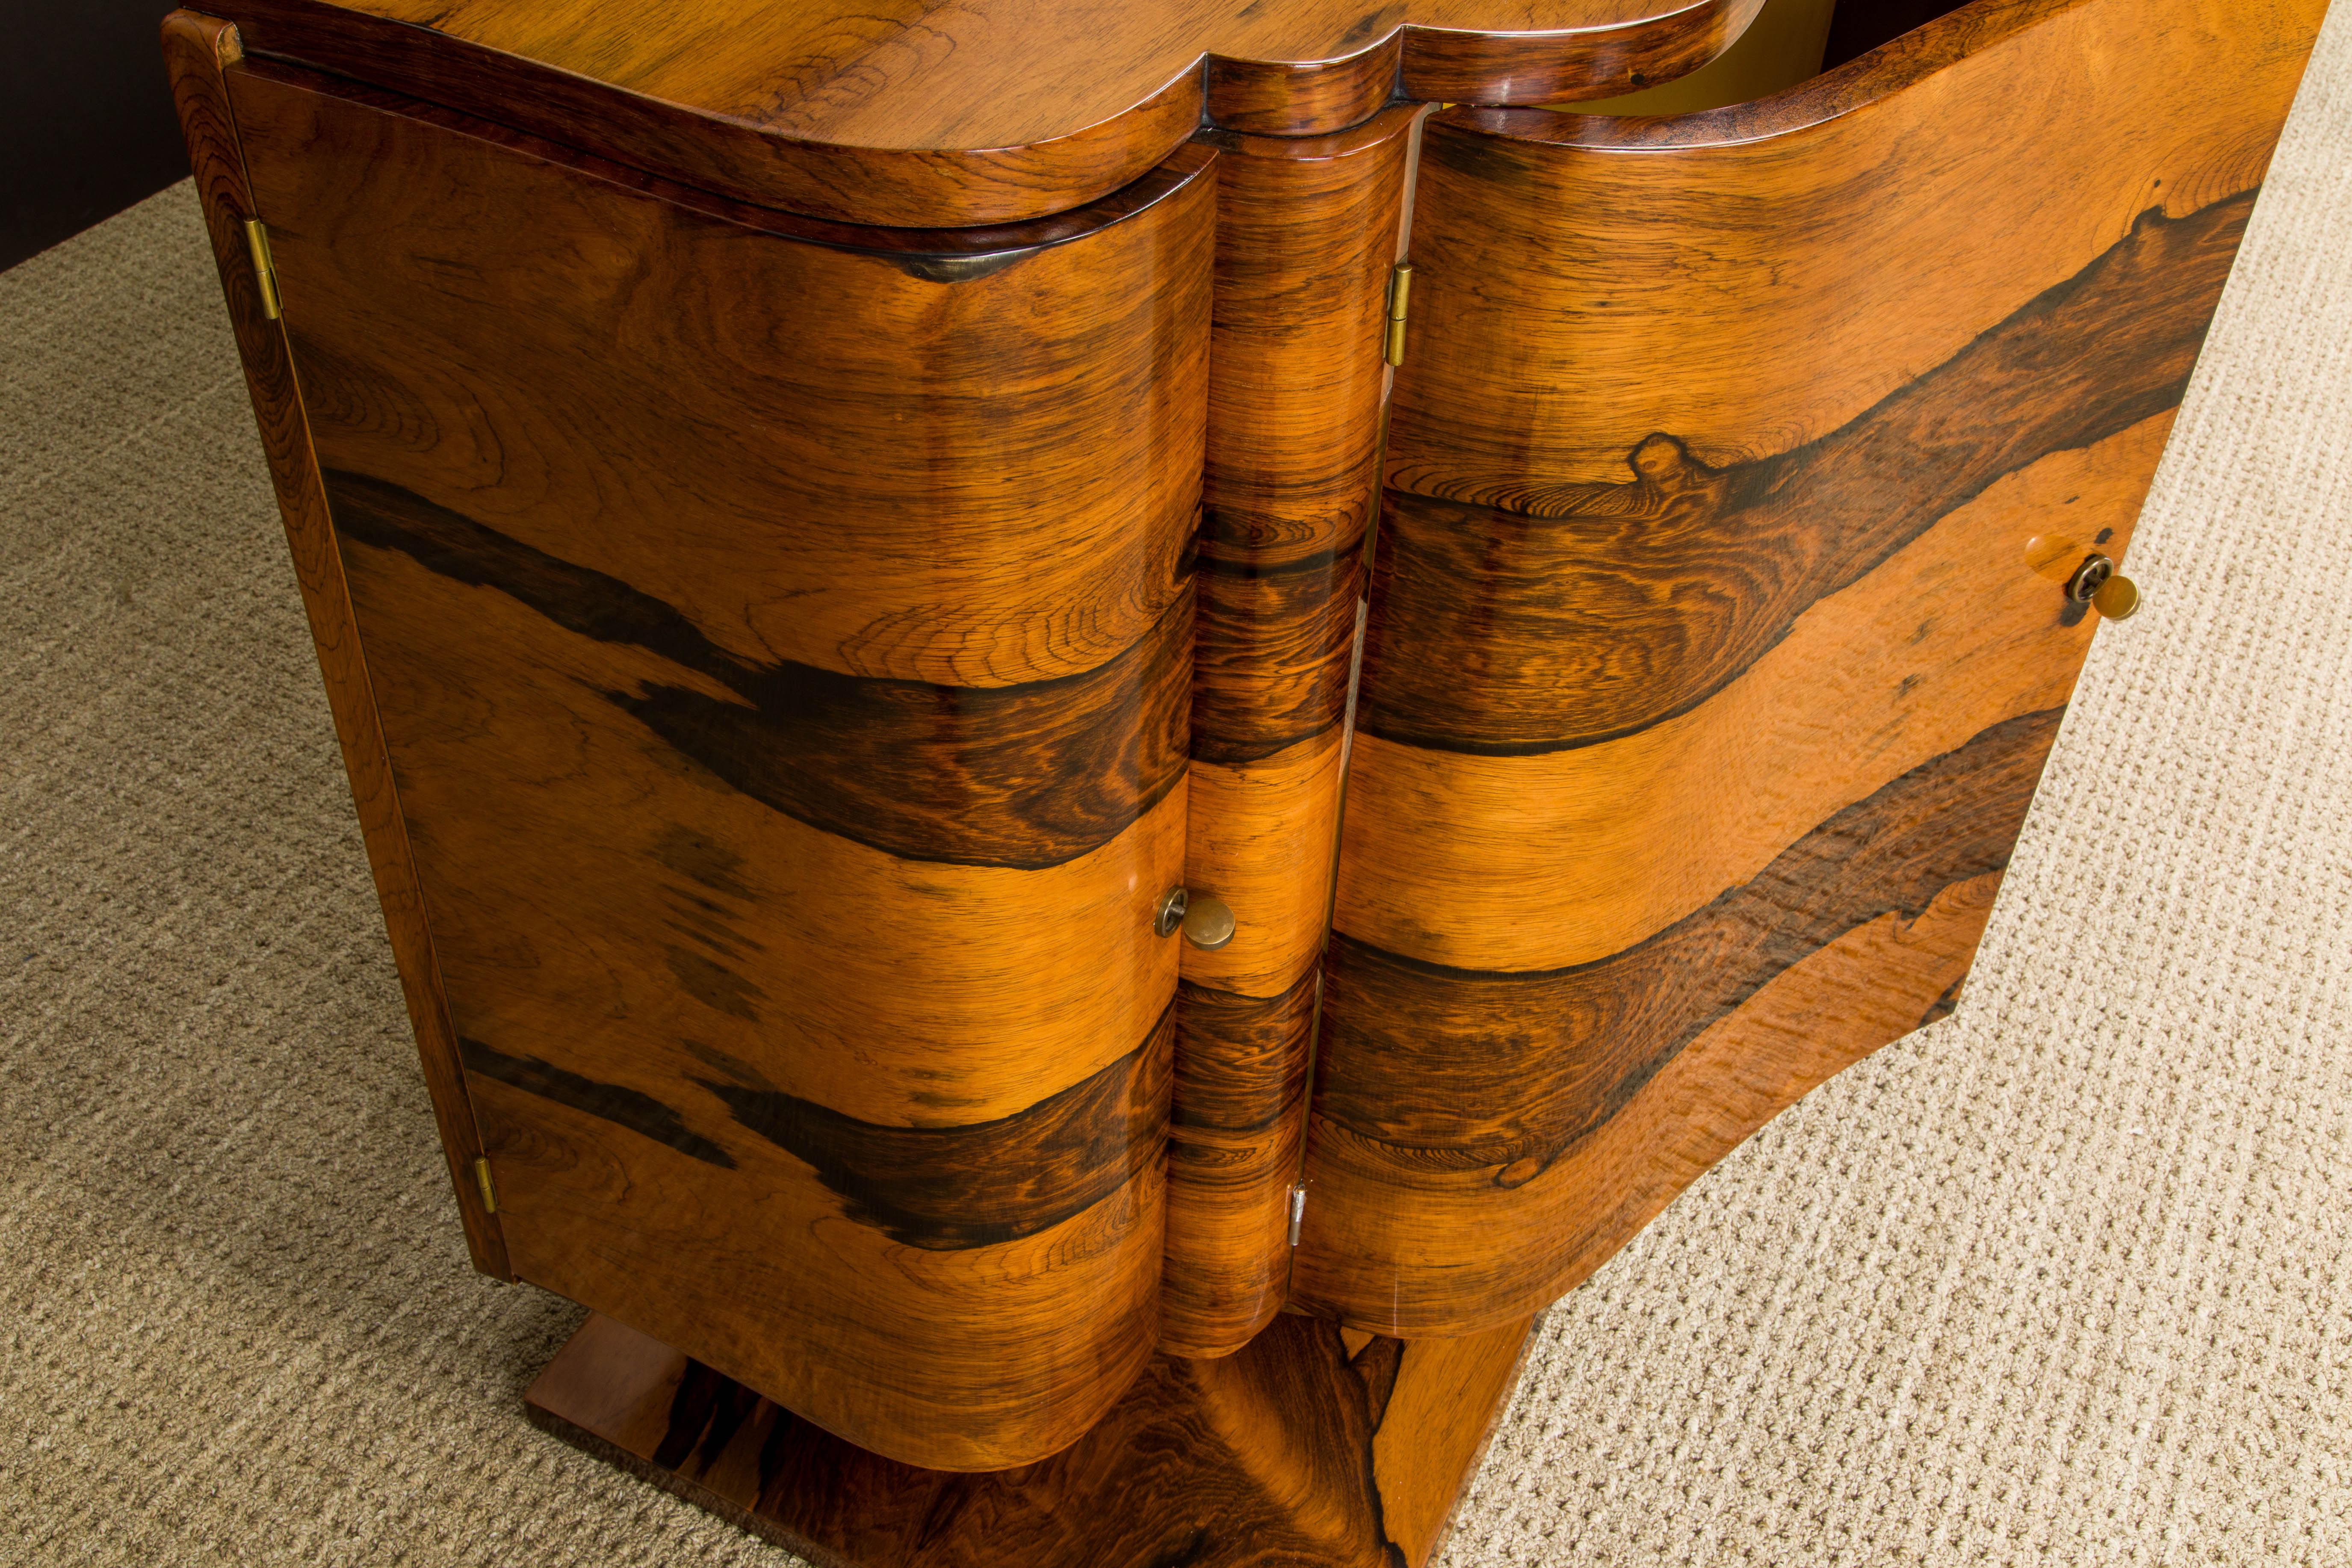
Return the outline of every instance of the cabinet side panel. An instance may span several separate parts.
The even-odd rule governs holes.
[[[1376,487],[1385,291],[1415,110],[1399,107],[1346,133],[1303,140],[1205,133],[1219,148],[1216,274],[1192,725],[1187,888],[1229,903],[1238,921],[1232,942],[1213,952],[1186,947],[1179,1020],[1163,1339],[1173,1354],[1222,1355],[1239,1348],[1281,1307],[1288,1267],[1288,1194],[1297,1173],[1317,966],[1328,915],[1348,686],[1365,533]]]
[[[1202,445],[1214,191],[1205,176],[1064,242],[948,264],[813,243],[673,200],[564,153],[423,106],[273,66],[232,78],[352,600],[518,1274],[651,1333],[871,1449],[949,1470],[1024,1464],[1075,1440],[1134,1376],[1155,1342],[1178,944],[1152,934],[1154,900],[1181,876],[1193,604],[1189,558]]]
[[[1830,1072],[1951,1008],[2097,622],[2063,585],[2088,554],[2122,558],[2321,17],[2317,0],[1987,0],[1780,98],[1675,121],[1470,110],[1432,122],[1415,203],[1413,320],[1393,406],[1310,1121],[1306,1215],[1293,1299],[1379,1333],[1459,1334],[1523,1316],[1577,1283],[1712,1162]]]
[[[482,1152],[370,681],[332,535],[301,397],[283,332],[265,310],[244,224],[257,211],[247,178],[224,71],[240,58],[235,27],[210,17],[177,10],[163,25],[163,49],[215,255],[332,713],[471,1257],[478,1268],[500,1279],[510,1275],[499,1223],[486,1205],[470,1169]]]

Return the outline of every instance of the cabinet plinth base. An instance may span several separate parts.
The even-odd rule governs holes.
[[[1063,1454],[1011,1470],[974,1475],[922,1469],[883,1458],[834,1436],[678,1352],[603,1316],[591,1316],[525,1395],[529,1418],[553,1434],[826,1568],[1144,1568],[1177,1563],[1205,1568],[1419,1568],[1432,1554],[1517,1378],[1529,1322],[1467,1339],[1403,1342],[1286,1314],[1234,1357],[1206,1362],[1159,1356],[1093,1432]]]

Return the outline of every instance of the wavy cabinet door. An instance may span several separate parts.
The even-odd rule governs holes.
[[[1329,954],[1294,1300],[1383,1334],[1457,1335],[1524,1315],[1575,1285],[1713,1161],[1830,1073],[1951,1008],[2096,624],[2062,586],[2086,552],[2122,557],[2325,8],[2322,0],[1980,0],[1777,99],[1677,120],[1584,119],[1514,110],[1443,113],[1428,128],[1413,216],[1412,329],[1394,404]]]
[[[226,72],[256,208],[267,223],[327,509],[512,1270],[646,1331],[870,1449],[923,1466],[978,1470],[1029,1461],[1073,1442],[1129,1384],[1155,1343],[1177,943],[1152,933],[1155,900],[1182,877],[1192,600],[1187,552],[1200,487],[1214,190],[1198,149],[1094,209],[992,235],[892,236],[801,223],[672,190],[429,107],[252,61]]]

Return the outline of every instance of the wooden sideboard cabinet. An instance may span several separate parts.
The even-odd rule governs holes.
[[[2119,565],[2323,13],[2325,0],[1439,0],[939,6],[730,1],[648,12],[549,0],[226,0],[167,19],[163,47],[475,1263],[594,1309],[530,1397],[539,1422],[824,1563],[1407,1565],[1426,1561],[1511,1384],[1528,1324],[1748,1133],[1843,1065],[1952,1009],[2095,628],[2137,605]]]

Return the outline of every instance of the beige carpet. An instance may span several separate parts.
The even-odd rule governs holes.
[[[1447,1564],[2352,1563],[2352,6],[2340,7],[2276,166],[2132,562],[2149,607],[2101,637],[1961,1011],[1835,1080],[1727,1162],[1545,1321],[1528,1375],[1463,1513]],[[0,279],[0,1563],[22,1563],[780,1564],[791,1560],[527,1428],[517,1395],[579,1316],[566,1302],[468,1271],[193,198],[183,186]]]

